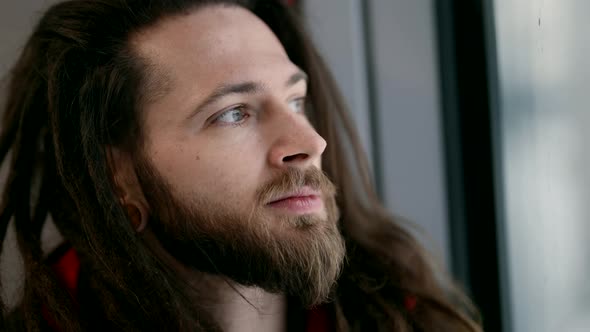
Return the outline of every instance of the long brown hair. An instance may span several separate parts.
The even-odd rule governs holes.
[[[9,172],[0,209],[0,238],[4,240],[9,221],[14,220],[19,248],[24,260],[25,282],[21,309],[24,325],[28,331],[39,331],[47,320],[39,313],[44,312],[64,331],[111,329],[128,331],[199,330],[218,330],[217,324],[196,305],[189,302],[172,276],[141,243],[131,228],[127,215],[118,202],[104,148],[109,145],[133,150],[143,138],[139,120],[141,105],[157,84],[148,80],[152,69],[132,52],[129,43],[132,34],[154,25],[163,18],[187,14],[201,6],[218,3],[243,6],[262,19],[280,39],[292,61],[309,75],[311,119],[317,130],[330,144],[323,157],[324,170],[339,189],[338,202],[341,212],[340,227],[347,246],[347,259],[330,307],[338,331],[481,331],[479,325],[472,320],[474,311],[466,298],[441,271],[434,269],[421,245],[380,205],[371,181],[365,156],[332,77],[294,14],[277,0],[70,0],[51,7],[40,20],[10,75],[0,141],[0,157]],[[89,293],[84,305],[76,301],[58,282],[42,256],[40,233],[49,215],[63,236],[77,252],[88,276]],[[1,330],[6,325],[6,309],[2,301]],[[415,305],[407,306],[407,299],[415,300]]]

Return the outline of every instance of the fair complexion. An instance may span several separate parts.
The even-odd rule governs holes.
[[[234,210],[247,216],[256,202],[255,193],[258,188],[289,167],[302,168],[321,167],[321,159],[326,143],[309,123],[303,108],[307,87],[305,74],[291,62],[281,44],[269,28],[255,16],[246,10],[235,7],[212,6],[204,8],[190,14],[166,19],[155,26],[133,37],[132,45],[139,54],[166,74],[169,84],[167,91],[145,105],[142,126],[146,139],[144,146],[149,161],[173,189],[177,197],[204,197],[230,204]],[[144,240],[190,282],[195,280],[204,281],[196,285],[216,299],[209,310],[225,331],[286,331],[286,298],[281,294],[272,294],[255,287],[232,285],[216,276],[195,276],[196,272],[185,269],[159,246],[148,226],[145,230]],[[280,221],[287,215],[310,214],[325,217],[327,213],[322,201],[305,201],[296,198],[284,204],[266,204],[262,210],[268,220],[279,230],[288,231]],[[116,169],[124,173],[116,175],[123,186],[123,199],[136,205],[144,216],[149,213],[150,207],[138,188],[129,159],[120,155],[115,158]]]

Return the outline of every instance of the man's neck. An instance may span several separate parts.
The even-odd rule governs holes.
[[[217,321],[224,332],[285,332],[287,329],[287,300],[286,296],[279,294],[272,294],[256,287],[247,287],[239,285],[231,284],[219,277],[211,276],[207,276],[205,282],[204,278],[199,278],[198,293],[205,296],[209,300],[205,302],[205,308],[213,317]]]
[[[288,304],[287,297],[282,294],[273,294],[256,287],[247,287],[239,285],[221,277],[188,270],[164,250],[156,239],[151,230],[147,229],[143,234],[143,239],[148,246],[182,278],[188,282],[196,295],[195,301],[199,301],[200,306],[210,314],[220,326],[224,332],[287,332],[287,309]]]

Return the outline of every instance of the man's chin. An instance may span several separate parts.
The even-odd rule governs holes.
[[[264,212],[267,216],[267,219],[272,226],[277,226],[281,229],[287,229],[306,230],[323,225],[327,225],[333,221],[329,220],[327,212],[325,208],[316,211],[303,213],[273,209],[274,208],[266,208]]]
[[[276,228],[278,231],[293,230],[306,230],[310,228],[318,225],[326,221],[315,215],[299,215],[295,216],[289,215],[280,215],[270,219],[275,223]]]

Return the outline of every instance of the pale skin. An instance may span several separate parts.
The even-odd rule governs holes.
[[[170,80],[169,90],[145,106],[143,128],[146,138],[145,147],[147,156],[158,171],[168,182],[180,198],[198,194],[229,202],[237,211],[246,215],[254,203],[256,189],[286,167],[321,168],[321,157],[327,144],[310,124],[303,111],[303,99],[308,91],[305,75],[291,62],[278,39],[262,21],[245,9],[218,6],[204,8],[188,15],[169,18],[133,37],[132,44],[136,51],[164,72]],[[139,230],[143,232],[146,244],[171,263],[181,276],[189,280],[201,280],[197,286],[208,292],[216,299],[210,309],[212,315],[225,331],[285,331],[287,304],[285,295],[265,292],[259,288],[234,285],[248,302],[222,279],[212,276],[197,276],[198,272],[188,270],[170,256],[159,246],[148,225],[141,225]],[[144,221],[149,216],[150,208],[137,183],[130,157],[114,149],[112,156],[115,170],[115,181],[119,184],[122,200],[137,207]],[[233,84],[234,92],[223,96],[203,106],[204,102],[211,101],[211,95]],[[292,212],[268,208],[264,211],[279,222],[281,215]],[[324,216],[326,212],[323,206],[313,213]]]

